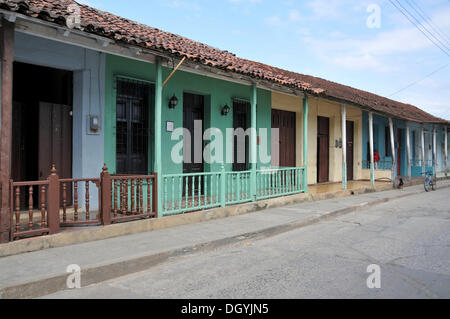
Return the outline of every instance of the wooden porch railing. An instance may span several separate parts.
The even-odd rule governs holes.
[[[47,180],[31,182],[20,182],[10,181],[11,219],[11,240],[29,237],[58,233],[61,227],[67,227],[97,225],[105,225],[144,218],[157,218],[157,174],[145,176],[136,175],[128,176],[112,176],[105,165],[99,178],[79,179],[59,179],[54,165]],[[93,199],[96,195],[98,201],[94,201],[99,207],[94,207]]]

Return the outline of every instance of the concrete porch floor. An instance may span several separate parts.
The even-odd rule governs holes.
[[[319,194],[339,192],[339,191],[343,190],[342,182],[335,183],[331,183],[319,184],[308,186],[310,194]],[[367,187],[371,187],[370,181],[349,181],[347,184],[347,189],[349,190]],[[388,181],[375,181],[375,187],[392,184],[392,182]]]

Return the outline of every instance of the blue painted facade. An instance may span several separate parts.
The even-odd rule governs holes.
[[[408,160],[411,161],[411,174],[414,178],[422,176],[422,149],[421,130],[422,124],[409,122],[410,133],[411,153],[411,158],[409,159],[407,154],[406,121],[400,120],[393,120],[394,128],[394,136],[396,157],[399,163],[401,176],[408,176]],[[377,150],[381,157],[381,161],[392,161],[390,141],[389,122],[389,118],[374,114],[373,118],[374,122],[374,149]],[[433,125],[429,124],[423,125],[425,134],[425,162],[426,172],[434,173],[434,168],[433,164],[435,160],[433,150],[434,145],[433,138]],[[443,125],[437,125],[435,128],[437,132],[436,139],[437,151],[436,155],[437,165],[437,173],[443,173],[446,167],[445,158],[445,129]],[[369,151],[369,117],[368,112],[363,111],[363,156],[362,161],[370,162]],[[395,170],[395,175],[398,175],[398,166]]]
[[[89,115],[97,115],[103,123],[104,115],[105,59],[104,54],[87,49],[22,33],[16,32],[15,37],[15,61],[65,70],[73,72],[73,145],[72,172],[73,178],[90,178],[99,176],[104,162],[104,123],[97,134],[90,133],[88,127]],[[98,201],[96,192],[92,192],[91,207],[96,209]],[[84,196],[82,188],[79,196]]]
[[[389,122],[388,118],[374,114],[373,118],[374,124],[374,150],[380,154],[381,160],[383,162],[391,162],[393,158],[391,152],[390,139]],[[400,164],[400,171],[403,176],[408,174],[407,170],[406,133],[406,125],[404,121],[395,120],[393,121],[394,127],[394,136],[396,157]],[[363,139],[362,137],[363,145],[363,156],[362,161],[370,162],[369,129],[369,113],[363,110]],[[391,166],[379,168],[382,169],[391,170]],[[398,147],[399,140],[401,146],[399,152]],[[395,172],[397,175],[397,167]]]

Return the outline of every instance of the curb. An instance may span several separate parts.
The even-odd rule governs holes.
[[[297,229],[305,227],[364,209],[403,198],[417,195],[425,192],[421,190],[405,194],[401,194],[395,197],[378,199],[373,201],[333,211],[320,216],[303,221],[289,223],[268,228],[258,231],[221,239],[191,246],[133,259],[125,260],[110,264],[93,267],[82,270],[81,275],[83,287],[131,274],[143,271],[177,258],[191,255],[200,252],[206,252],[251,240],[256,241],[271,237]],[[0,299],[33,298],[39,297],[67,289],[66,281],[69,274],[65,273],[64,274],[48,277],[32,282],[0,289]],[[441,188],[450,188],[449,184]]]
[[[47,249],[62,247],[89,242],[102,240],[145,232],[165,229],[219,219],[242,215],[256,212],[267,209],[308,202],[339,198],[370,193],[391,190],[393,189],[392,184],[372,187],[366,187],[350,190],[341,190],[337,192],[317,194],[299,194],[260,201],[231,206],[214,208],[215,209],[200,211],[154,219],[140,220],[126,223],[122,223],[88,229],[78,230],[51,235],[19,240],[4,244],[0,244],[0,258],[15,255]],[[420,184],[423,182],[413,182],[411,186]]]

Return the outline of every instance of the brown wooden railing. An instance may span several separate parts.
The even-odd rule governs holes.
[[[11,208],[11,237],[13,240],[18,238],[32,236],[50,234],[47,195],[49,188],[49,181],[33,182],[11,182],[10,184]],[[22,209],[23,204],[22,197],[23,196],[27,197],[28,210]],[[34,204],[36,196],[37,196],[39,204],[36,208]]]
[[[128,176],[112,176],[104,165],[100,178],[78,179],[59,179],[56,173],[56,167],[52,167],[50,175],[47,180],[32,182],[17,182],[10,180],[11,216],[11,240],[29,237],[58,233],[61,227],[67,227],[97,225],[103,225],[145,218],[157,218],[157,174],[145,176],[136,175]],[[98,193],[98,209],[93,209],[92,197]]]
[[[62,206],[60,210],[60,218],[62,210],[62,221],[60,225],[61,227],[65,227],[89,225],[101,224],[100,208],[97,211],[95,215],[91,210],[91,193],[98,192],[98,198],[99,204],[101,197],[101,187],[100,183],[101,179],[96,179],[60,179],[60,186]],[[84,190],[84,198],[79,197],[81,190]]]
[[[150,175],[148,176],[111,176],[109,182],[112,186],[112,209],[106,208],[112,213],[111,220],[112,223],[131,220],[141,218],[157,218],[157,179],[156,175]]]

